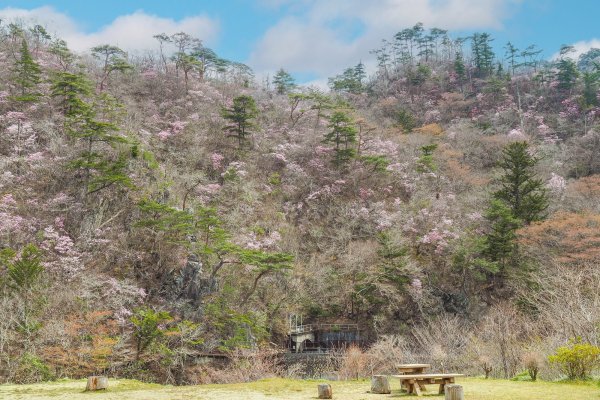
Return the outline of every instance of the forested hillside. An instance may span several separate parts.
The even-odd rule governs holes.
[[[249,66],[223,58],[186,33],[155,35],[161,51],[129,55],[112,44],[100,45],[83,54],[74,54],[60,38],[50,36],[42,26],[0,25],[0,382],[28,382],[101,373],[176,384],[250,379],[273,374],[288,374],[273,356],[286,347],[290,315],[302,315],[306,323],[359,324],[365,348],[352,350],[355,358],[378,354],[370,363],[371,372],[398,361],[430,361],[435,367],[509,378],[527,369],[553,378],[561,372],[551,356],[562,346],[576,343],[593,352],[600,339],[600,50],[594,49],[574,60],[567,45],[554,60],[544,60],[535,46],[519,49],[508,43],[502,53],[492,50],[492,36],[482,32],[465,39],[421,24],[401,31],[372,52],[378,66],[371,75],[360,61],[330,79],[330,92],[300,85],[282,68],[270,79],[255,78]],[[201,354],[226,355],[235,361],[221,367],[195,362]]]

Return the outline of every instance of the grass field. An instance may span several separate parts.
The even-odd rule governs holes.
[[[317,395],[317,384],[322,381],[307,381],[275,378],[248,383],[236,384],[189,386],[177,387],[143,383],[130,380],[111,380],[108,391],[84,393],[85,380],[72,380],[30,385],[0,385],[0,400],[16,399],[38,400],[45,399],[143,400],[165,399],[182,400],[190,399],[201,400],[243,399],[254,400],[284,400],[315,399]],[[579,383],[523,382],[500,380],[487,380],[475,378],[464,378],[456,381],[464,387],[465,400],[600,400],[600,385],[591,382]],[[392,381],[392,395],[379,395],[367,393],[370,388],[369,381],[331,381],[334,399],[346,400],[412,398],[417,398],[400,393],[398,381]],[[425,397],[443,399],[441,395],[433,394]],[[429,386],[431,392],[437,393],[437,386]]]

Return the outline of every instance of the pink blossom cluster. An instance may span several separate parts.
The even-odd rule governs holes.
[[[132,314],[132,311],[131,311],[127,308],[123,306],[121,308],[113,313],[113,316],[119,325],[123,326],[127,324]]]
[[[507,134],[508,138],[518,140],[524,140],[526,137],[523,132],[518,128],[514,128],[516,129],[513,129]]]
[[[346,182],[345,180],[337,180],[330,185],[326,185],[320,189],[315,191],[311,193],[307,196],[306,201],[310,201],[315,200],[321,198],[327,198],[332,197],[337,194],[341,193]]]
[[[47,226],[44,230],[44,240],[41,246],[44,249],[48,251],[53,251],[61,255],[71,255],[75,253],[73,240],[67,235],[63,235],[59,232],[52,226]]]
[[[272,156],[278,161],[284,164],[287,164],[288,161],[285,155],[286,154],[278,153],[271,153]]]
[[[561,112],[560,111],[559,116],[563,118],[577,118],[581,112],[577,97],[571,97],[562,101],[561,105],[562,104],[565,110]]]
[[[5,115],[5,119],[12,122],[21,122],[25,120],[26,118],[25,114],[23,112],[11,111]]]
[[[73,199],[72,197],[63,192],[59,192],[49,201],[49,205],[53,206],[66,205],[72,203]]]
[[[0,209],[16,208],[17,204],[17,203],[12,194],[11,193],[7,193],[0,198]]]
[[[269,233],[269,234],[259,238],[255,231],[250,234],[245,244],[248,249],[252,249],[259,250],[259,249],[266,250],[274,250],[282,239],[281,234],[277,231],[273,231]]]
[[[171,135],[172,134],[168,131],[163,130],[159,132],[158,133],[157,135],[160,140],[163,141],[167,140]]]
[[[435,254],[442,254],[449,244],[447,240],[453,239],[457,239],[458,235],[455,233],[445,229],[440,231],[437,227],[431,230],[427,233],[421,238],[420,243],[433,245],[435,248]]]
[[[0,212],[0,234],[6,235],[10,234],[27,229],[26,221],[23,217],[9,213],[5,212]]]
[[[44,153],[42,152],[34,152],[36,153],[32,153],[27,156],[27,161],[32,162],[42,161],[44,158]]]
[[[315,154],[321,156],[325,156],[331,154],[331,153],[333,150],[333,148],[321,146],[317,146],[315,149]]]
[[[187,123],[178,120],[170,123],[170,130],[173,134],[177,134],[181,133],[184,129]]]
[[[156,78],[158,75],[157,71],[154,69],[145,69],[141,74],[142,77],[145,78],[151,79],[152,78]]]
[[[363,201],[367,200],[372,197],[375,193],[372,189],[368,188],[360,188],[359,191],[359,196]]]
[[[381,155],[393,158],[397,156],[398,149],[398,145],[392,141],[388,140],[383,140],[376,138],[373,139],[368,141],[369,142],[365,145],[365,149],[364,153],[367,155]]]
[[[212,153],[210,157],[211,161],[212,168],[215,170],[220,170],[224,167],[222,163],[224,159],[224,155],[217,153]]]

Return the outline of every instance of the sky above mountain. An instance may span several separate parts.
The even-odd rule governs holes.
[[[168,34],[184,31],[200,38],[223,57],[247,63],[261,76],[282,67],[289,71],[301,82],[325,82],[327,77],[337,74],[346,67],[371,58],[369,51],[380,46],[382,39],[389,39],[400,30],[422,21],[427,28],[436,27],[450,30],[453,37],[463,36],[476,31],[487,31],[493,35],[498,54],[508,40],[521,49],[533,43],[543,50],[545,57],[552,57],[563,44],[573,44],[580,53],[592,47],[600,47],[600,33],[597,22],[600,11],[600,0],[562,0],[219,0],[210,1],[186,0],[166,1],[146,0],[142,1],[112,0],[95,1],[43,0],[0,1],[0,17],[5,21],[18,19],[40,23],[67,41],[70,47],[83,52],[95,45],[105,43],[115,44],[129,51],[140,51],[158,47],[152,35],[164,32]]]

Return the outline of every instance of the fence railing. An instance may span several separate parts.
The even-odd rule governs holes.
[[[298,325],[290,327],[290,334],[296,334],[307,333],[317,331],[358,331],[358,324],[308,324],[306,325]]]

